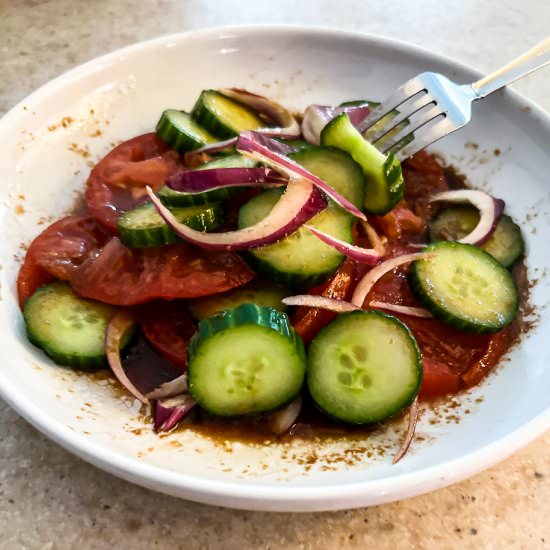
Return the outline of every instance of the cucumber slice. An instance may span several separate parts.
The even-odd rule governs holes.
[[[479,247],[490,254],[506,267],[509,267],[524,254],[525,244],[520,229],[508,215],[502,215],[498,222],[494,232],[489,239]],[[442,209],[430,224],[430,236],[432,241],[447,240],[458,240],[472,231],[479,221],[479,213],[476,208],[468,206],[454,206]]]
[[[272,410],[293,399],[300,391],[306,371],[306,361],[303,343],[292,327],[286,314],[267,307],[260,307],[253,304],[243,304],[235,308],[224,312],[199,323],[197,332],[192,339],[189,348],[189,390],[202,408],[217,416],[235,416]]]
[[[286,307],[281,300],[285,297],[289,295],[289,291],[281,286],[275,285],[266,281],[255,280],[242,287],[234,289],[224,293],[191,300],[187,302],[190,311],[194,318],[200,321],[228,309],[232,309],[243,303],[252,303],[264,307],[269,307],[281,311],[286,311]]]
[[[205,130],[191,118],[189,114],[183,111],[170,109],[163,112],[158,122],[155,130],[158,136],[171,147],[179,152],[184,152],[196,149],[201,147],[208,143],[217,141],[215,137]]]
[[[277,140],[293,148],[295,152],[301,151],[305,149],[311,149],[317,146],[306,141],[300,140],[283,139],[279,138],[274,138]]]
[[[247,259],[254,269],[275,282],[292,287],[312,285],[324,279],[338,268],[344,258],[342,254],[321,241],[306,228],[300,228],[295,232],[275,243],[252,249],[247,253]],[[344,241],[351,243],[353,219],[339,207],[331,206],[314,217],[307,223]],[[268,214],[282,194],[282,190],[275,189],[264,192],[248,201],[239,211],[238,224],[239,228],[247,227],[258,222]]]
[[[200,193],[189,193],[176,191],[165,185],[159,189],[158,196],[165,205],[171,207],[183,207],[223,201],[243,191],[247,187],[231,187],[216,189]],[[232,154],[227,156],[215,159],[205,163],[194,170],[200,170],[226,168],[251,168],[259,165],[256,161],[239,154]]]
[[[57,363],[85,370],[95,370],[107,366],[104,344],[106,328],[116,309],[105,304],[81,298],[74,293],[67,283],[56,282],[39,289],[27,300],[23,314],[29,340],[41,348]]]
[[[364,205],[366,212],[378,215],[383,215],[390,211],[403,197],[404,183],[400,163],[391,153],[386,156],[365,140],[352,124],[347,114],[343,113],[332,120],[323,130],[321,134],[321,144],[329,146],[333,146],[348,152],[357,163],[362,167],[366,180],[366,196]]]
[[[154,247],[182,241],[173,231],[158,213],[152,203],[146,203],[122,214],[118,219],[118,228],[121,241],[129,247],[137,248]],[[180,208],[172,208],[172,212],[179,222],[199,231],[211,231],[219,225],[223,218],[223,209],[217,204],[207,204]]]
[[[422,378],[422,363],[420,351],[409,329],[394,317],[373,310],[353,312],[341,315],[319,332],[312,341],[308,350],[308,361],[307,382],[310,394],[318,406],[329,415],[344,422],[362,424],[382,421],[398,413],[413,401],[418,393]]]
[[[365,105],[372,108],[378,107],[381,103],[379,102],[363,99],[359,100],[353,100],[342,102],[339,107],[352,107],[361,106]]]
[[[192,110],[191,115],[198,123],[219,138],[229,138],[235,136],[244,131],[249,130],[255,130],[266,126],[265,122],[246,106],[236,101],[225,96],[214,90],[205,90],[200,95],[195,105]]]
[[[488,253],[472,245],[448,241],[441,241],[428,246],[423,251],[433,253],[433,257],[416,261],[412,264],[409,279],[411,288],[417,299],[436,317],[462,330],[481,333],[492,333],[501,329],[513,320],[518,308],[519,299],[515,282],[508,271]]]
[[[365,197],[365,179],[361,168],[351,157],[348,153],[332,147],[321,147],[311,145],[288,156],[293,159],[315,175],[321,178],[357,207],[362,208]]]
[[[371,141],[371,138],[375,132],[389,122],[399,114],[398,110],[394,109],[364,132],[363,136],[367,141]],[[401,122],[393,129],[380,139],[377,144],[377,148],[381,149],[400,131],[410,124],[409,120],[406,119]],[[366,105],[373,109],[379,106],[380,102],[365,100],[355,100],[341,103],[341,107],[350,107]],[[414,139],[413,135],[405,137],[396,144],[395,146],[403,147]]]
[[[250,261],[256,270],[275,281],[292,287],[311,285],[324,279],[338,268],[344,258],[342,254],[322,242],[306,228],[302,228],[276,243],[253,249],[248,255]],[[312,146],[290,155],[294,160],[325,181],[350,201],[357,205],[362,204],[364,189],[364,177],[360,168],[347,153],[332,148]],[[353,243],[352,230],[354,221],[352,217],[332,202],[328,208],[310,220],[309,224],[345,242]],[[269,190],[253,198],[240,209],[238,223],[240,228],[252,225],[264,218],[280,197],[282,190]]]

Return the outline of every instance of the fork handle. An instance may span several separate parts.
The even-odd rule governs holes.
[[[474,94],[474,99],[480,99],[492,93],[522,77],[550,63],[550,36],[539,44],[516,59],[494,72],[472,84],[471,87]]]

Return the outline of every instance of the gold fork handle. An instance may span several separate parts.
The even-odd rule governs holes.
[[[550,63],[550,36],[539,44],[503,67],[476,82],[471,85],[476,100],[482,98],[526,75]]]

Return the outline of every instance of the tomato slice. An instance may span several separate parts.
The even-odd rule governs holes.
[[[75,272],[71,280],[74,290],[85,297],[116,305],[126,306],[139,304],[157,299],[194,298],[222,292],[247,283],[255,276],[240,256],[229,252],[214,252],[201,249],[185,243],[154,248],[132,249],[124,246],[117,237],[112,237],[99,254],[83,263]]]
[[[39,288],[55,280],[56,279],[37,263],[35,258],[27,252],[24,262],[19,270],[17,282],[17,290],[19,305],[22,311],[23,310],[26,300]]]
[[[500,359],[508,350],[519,334],[519,322],[516,320],[510,325],[490,337],[488,344],[482,356],[478,358],[462,376],[463,381],[467,387],[472,387],[478,384],[492,369],[498,363]]]
[[[429,204],[430,197],[436,192],[449,189],[447,178],[444,169],[433,156],[424,151],[420,151],[403,164],[403,174],[405,182],[404,196],[411,209],[419,216],[425,220],[429,220],[433,206]]]
[[[485,354],[490,342],[490,336],[467,333],[458,330],[436,319],[421,318],[395,313],[391,313],[403,321],[410,329],[418,343],[424,357],[427,380],[424,395],[436,396],[458,390],[462,385],[460,377]],[[374,300],[411,306],[419,306],[409,288],[406,275],[404,269],[398,269],[383,276],[375,285],[373,289],[369,294],[367,301]]]
[[[86,185],[85,197],[89,210],[99,223],[113,233],[117,234],[117,220],[120,214],[146,201],[147,197],[145,189],[146,184],[157,190],[168,177],[183,166],[180,156],[152,132],[126,141],[116,147],[111,151],[95,166],[91,172]]]
[[[52,224],[34,239],[27,251],[24,262],[19,272],[17,285],[20,304],[22,308],[26,300],[38,288],[56,279],[65,280],[70,280],[73,273],[80,264],[91,255],[97,252],[108,240],[111,236],[89,215],[75,215],[66,217]]]
[[[394,207],[394,209],[384,216],[373,216],[368,220],[387,237],[392,240],[399,240],[405,237],[421,236],[426,227],[426,223],[422,218],[418,216],[410,209],[405,201],[402,201]]]
[[[186,369],[188,360],[187,349],[188,343],[196,328],[187,310],[185,303],[179,300],[169,301],[157,300],[153,302],[132,307],[131,313],[139,324],[145,336],[156,350],[171,363],[183,371]]]
[[[317,333],[318,331],[329,323],[336,317],[336,313],[316,308],[299,307],[293,316],[292,323],[295,329],[302,338],[305,344],[309,343]],[[340,267],[327,284],[318,286],[311,289],[306,293],[320,295],[329,298],[347,300],[351,295],[355,274],[355,269],[354,262],[350,260],[346,260]]]
[[[453,372],[448,365],[440,361],[437,361],[428,357],[423,357],[423,378],[419,397],[423,399],[439,397],[444,395],[456,393],[461,389],[462,385],[460,376]]]

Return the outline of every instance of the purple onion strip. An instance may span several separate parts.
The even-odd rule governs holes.
[[[301,178],[308,181],[317,187],[343,208],[359,219],[366,221],[366,216],[354,205],[325,182],[291,159],[280,153],[275,150],[276,144],[281,145],[272,139],[252,131],[248,131],[240,134],[236,147],[238,151],[248,156],[271,166],[278,171],[287,175],[290,179],[297,178]]]
[[[475,228],[467,235],[458,240],[458,242],[479,246],[489,239],[495,229],[499,219],[503,212],[505,205],[504,201],[495,198],[485,192],[479,190],[461,189],[441,192],[431,197],[430,202],[442,201],[454,203],[469,203],[476,207],[479,211],[480,217],[479,221]]]
[[[361,310],[361,308],[347,301],[316,295],[294,295],[282,299],[282,301],[285,305],[294,306],[302,306],[322,309],[338,313],[344,313]]]
[[[293,232],[327,206],[326,198],[312,183],[304,179],[295,179],[288,182],[285,192],[266,217],[256,224],[239,230],[217,233],[207,233],[194,230],[186,225],[179,222],[154,193],[150,187],[146,188],[148,195],[161,216],[182,239],[202,247],[214,250],[243,250],[276,242]]]
[[[253,168],[229,167],[227,168],[217,168],[197,170],[183,170],[171,176],[166,182],[168,187],[177,191],[191,193],[198,193],[218,188],[241,186],[252,186],[281,185],[287,183],[287,178],[268,168],[261,167]]]
[[[343,113],[347,113],[352,124],[362,133],[364,130],[364,124],[370,112],[370,108],[366,105],[339,107],[319,105],[314,104],[307,107],[304,113],[302,124],[302,133],[306,141],[314,144],[319,145],[321,132],[328,123],[337,116]]]
[[[376,265],[382,257],[378,251],[374,249],[366,249],[340,240],[328,234],[323,232],[312,226],[306,225],[304,226],[326,244],[337,250],[343,254],[361,263],[368,265]]]
[[[154,429],[157,433],[169,431],[185,416],[195,407],[196,401],[188,394],[183,394],[173,397],[156,400],[154,403]]]

